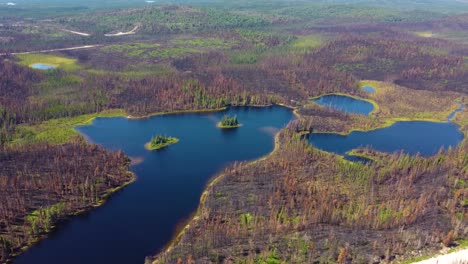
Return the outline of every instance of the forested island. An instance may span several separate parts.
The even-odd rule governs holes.
[[[168,146],[176,143],[180,140],[174,137],[169,137],[161,135],[155,135],[151,140],[151,141],[145,144],[145,148],[148,150],[158,150],[164,148]]]
[[[382,1],[325,0],[236,2],[223,0],[156,3],[134,0],[105,2],[84,0],[79,5],[48,0],[37,3],[27,0],[13,6],[4,4],[0,9],[0,264],[29,255],[29,263],[47,261],[39,258],[59,254],[49,250],[47,242],[36,248],[35,243],[45,238],[54,230],[59,233],[73,225],[58,225],[62,221],[102,205],[111,194],[134,181],[129,154],[94,144],[75,128],[90,125],[102,118],[143,118],[165,114],[223,111],[231,107],[282,105],[292,109],[297,118],[278,131],[266,125],[258,129],[276,137],[274,152],[260,160],[235,163],[219,170],[202,194],[199,210],[187,213],[185,217],[194,216],[168,246],[147,257],[147,263],[315,263],[368,263],[403,262],[468,247],[468,180],[467,163],[468,107],[461,109],[450,120],[465,137],[454,147],[442,149],[432,156],[377,152],[371,148],[354,150],[352,154],[372,160],[367,164],[346,160],[343,156],[320,150],[309,143],[304,135],[311,133],[337,133],[345,135],[353,131],[371,131],[405,121],[447,122],[447,116],[468,101],[468,6],[465,1],[447,0],[419,1],[408,0]],[[374,109],[368,116],[336,111],[313,103],[309,99],[328,94],[350,95],[373,103]],[[144,146],[151,151],[177,143],[177,138],[158,135]],[[221,128],[240,127],[238,116],[226,116],[216,125]],[[213,124],[224,113],[220,112],[205,125],[226,138],[234,133],[220,133]],[[136,147],[143,151],[142,144],[152,136],[146,133]],[[157,247],[146,242],[141,245],[149,253]],[[55,69],[45,70],[31,65],[53,65]],[[66,259],[87,255],[77,250]],[[372,92],[365,92],[364,87],[373,87]],[[131,253],[115,251],[116,256]],[[160,180],[165,175],[151,175]],[[91,216],[79,221],[93,221]],[[143,263],[144,255],[135,257]],[[96,254],[95,264],[102,259]],[[109,203],[122,202],[111,198]],[[242,118],[246,128],[248,118]]]
[[[220,128],[225,129],[236,128],[241,126],[236,115],[231,117],[227,115],[225,115],[218,124],[217,126]]]

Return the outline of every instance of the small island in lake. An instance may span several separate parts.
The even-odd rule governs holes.
[[[220,128],[226,129],[231,128],[236,128],[241,126],[242,125],[238,122],[237,115],[233,116],[234,117],[230,117],[226,115],[225,115],[220,122],[219,122],[217,126]]]
[[[151,141],[145,144],[145,148],[148,150],[156,150],[161,149],[170,145],[177,143],[180,140],[174,137],[170,137],[159,135],[152,137]]]

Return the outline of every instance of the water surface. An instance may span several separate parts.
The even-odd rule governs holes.
[[[334,109],[345,112],[350,113],[364,115],[368,115],[373,111],[374,107],[372,104],[366,101],[353,98],[348,96],[331,94],[332,95],[326,95],[313,99],[312,101],[320,105],[324,106],[328,108]]]
[[[55,66],[46,64],[38,63],[34,64],[33,64],[30,66],[34,69],[44,70],[48,70],[56,68]]]
[[[447,116],[447,121],[451,121],[455,116],[455,115],[463,110],[465,106],[463,103],[460,103],[459,109],[458,107],[456,110],[449,114],[448,118]]]
[[[309,140],[312,145],[320,149],[342,155],[351,150],[356,148],[368,146],[376,150],[389,153],[402,151],[411,155],[419,153],[423,156],[430,156],[436,154],[440,148],[456,147],[463,139],[463,135],[456,124],[446,122],[442,123],[415,121],[413,122],[398,122],[389,127],[366,132],[361,132],[355,131],[346,136],[335,134],[326,134],[314,133],[309,136]]]
[[[160,116],[139,120],[130,120],[123,118],[97,118],[91,126],[78,127],[79,131],[92,141],[112,150],[122,149],[128,156],[140,158],[144,161],[131,167],[137,175],[137,181],[111,197],[105,205],[90,212],[67,221],[54,233],[16,259],[14,263],[115,263],[143,263],[145,256],[151,255],[162,249],[175,233],[177,224],[186,219],[197,209],[200,196],[208,180],[228,164],[237,160],[249,160],[256,159],[270,152],[274,146],[274,134],[294,118],[290,109],[279,107],[256,108],[247,107],[243,108],[232,108],[223,112],[204,114],[189,114]],[[399,122],[389,127],[367,132],[353,132],[346,137],[335,134],[310,134],[309,141],[317,148],[343,155],[348,151],[358,147],[370,145],[376,150],[388,152],[403,150],[410,154],[432,155],[442,147],[456,146],[464,137],[455,124],[449,123],[415,122]],[[159,151],[146,151],[143,146],[156,134],[162,134],[179,138],[179,142]],[[216,127],[217,122],[226,114],[237,115],[242,126],[236,129],[223,130]],[[337,100],[344,100],[348,108],[356,99],[347,97]],[[358,105],[353,111],[361,110],[362,105]],[[368,114],[373,109],[366,109]]]
[[[364,86],[362,89],[363,91],[371,93],[375,93],[375,89],[371,86]]]
[[[116,194],[103,206],[81,216],[74,217],[47,238],[16,259],[14,263],[45,263],[49,264],[94,263],[108,263],[119,264],[144,263],[144,257],[158,252],[174,235],[177,224],[186,219],[196,210],[202,192],[209,179],[231,162],[238,160],[249,160],[256,159],[272,151],[274,144],[274,134],[294,118],[291,110],[281,107],[247,108],[232,108],[223,112],[207,114],[189,114],[160,116],[139,120],[130,120],[123,118],[97,118],[91,126],[78,127],[78,130],[92,141],[112,150],[122,149],[128,156],[143,158],[143,162],[132,166],[132,170],[137,174],[137,181]],[[146,151],[143,146],[156,134],[162,134],[179,138],[179,142],[159,151]],[[242,127],[226,130],[219,129],[215,126],[225,114],[237,115]]]

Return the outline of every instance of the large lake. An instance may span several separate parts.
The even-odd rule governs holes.
[[[127,155],[144,159],[142,163],[132,166],[132,170],[137,174],[137,181],[111,197],[105,205],[90,212],[67,221],[46,239],[17,258],[14,263],[45,263],[50,264],[79,263],[96,264],[111,263],[115,264],[144,263],[145,256],[151,255],[162,249],[174,235],[177,227],[196,210],[202,192],[208,181],[230,162],[256,159],[271,152],[274,147],[274,134],[294,118],[291,110],[283,107],[272,107],[262,108],[244,107],[211,114],[189,114],[157,116],[148,119],[130,120],[123,118],[97,118],[92,125],[78,128],[78,130],[93,142],[102,145],[111,150],[122,149]],[[159,133],[180,138],[179,142],[162,150],[151,152],[144,149],[144,144],[150,140],[152,136]],[[215,127],[224,114],[236,115],[243,126],[235,129],[223,130]]]
[[[95,120],[92,125],[77,128],[91,141],[112,150],[122,149],[127,155],[143,160],[140,164],[132,166],[132,170],[137,174],[137,181],[111,197],[105,205],[90,212],[67,221],[54,233],[16,259],[14,263],[90,263],[111,263],[116,264],[143,263],[145,256],[151,255],[162,249],[174,235],[178,225],[184,222],[197,208],[201,194],[208,181],[224,167],[234,161],[257,159],[273,150],[274,144],[274,134],[294,118],[291,110],[283,107],[270,107],[262,108],[244,107],[230,109],[222,112],[206,114],[193,114],[167,115],[138,120],[129,120],[125,118],[100,118]],[[309,141],[317,148],[343,155],[349,150],[362,146],[370,145],[377,150],[389,152],[402,150],[411,154],[433,155],[441,147],[455,146],[464,138],[456,125],[449,122],[443,123],[421,122],[399,122],[389,127],[366,132],[354,132],[347,136],[342,136],[335,134],[310,134]],[[159,151],[146,151],[144,146],[156,133],[179,138],[179,142]],[[223,130],[216,127],[217,122],[226,114],[237,115],[242,126],[235,129]],[[357,105],[357,108],[348,108],[349,112],[357,111],[362,114],[367,114],[373,109],[366,107],[365,113],[357,100],[346,96],[343,103]]]

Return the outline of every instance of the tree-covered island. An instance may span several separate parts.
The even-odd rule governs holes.
[[[179,140],[179,139],[174,137],[170,137],[159,135],[152,137],[151,141],[145,144],[145,148],[148,150],[156,150],[161,149],[173,144],[177,143]]]

